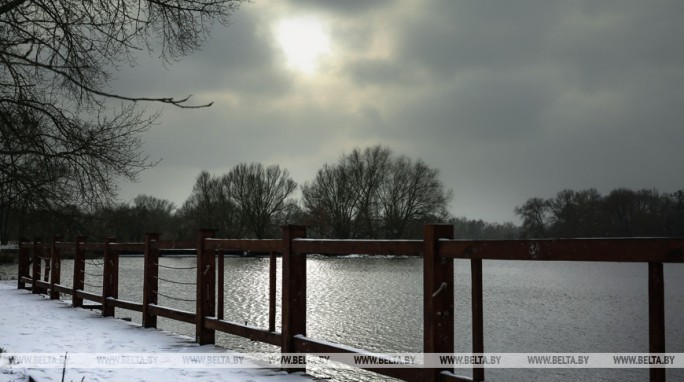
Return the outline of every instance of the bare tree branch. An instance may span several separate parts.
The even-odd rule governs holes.
[[[244,0],[9,0],[0,5],[0,173],[3,186],[0,190],[0,206],[21,203],[27,206],[56,206],[68,204],[95,204],[114,200],[117,178],[134,179],[139,172],[154,165],[142,152],[142,135],[156,119],[157,113],[147,114],[140,103],[161,103],[183,108],[207,108],[211,103],[192,105],[189,98],[136,96],[113,92],[110,87],[113,71],[123,63],[134,64],[135,56],[142,51],[160,47],[162,63],[167,64],[201,47],[214,23],[224,23]]]
[[[28,0],[14,0],[0,6],[0,15],[2,15],[21,5],[23,3],[27,1]]]
[[[409,236],[409,226],[422,224],[426,220],[445,221],[448,215],[446,207],[451,197],[451,191],[445,190],[440,180],[438,170],[430,168],[421,161],[413,162],[410,158],[394,156],[389,149],[377,145],[363,150],[355,149],[350,154],[344,155],[336,165],[325,165],[319,170],[315,179],[302,187],[303,204],[310,220],[315,223],[323,236],[339,238],[404,238]]]

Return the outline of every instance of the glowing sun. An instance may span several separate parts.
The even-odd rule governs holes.
[[[330,52],[330,41],[329,37],[320,21],[314,18],[297,18],[283,20],[278,23],[275,28],[275,36],[277,41],[284,53],[287,66],[293,70],[299,71],[308,74],[312,74],[317,71],[320,57]]]

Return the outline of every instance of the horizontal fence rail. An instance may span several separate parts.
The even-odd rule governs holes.
[[[337,255],[346,255],[351,254],[387,256],[420,256],[423,250],[422,241],[384,240],[319,240],[298,238],[294,240],[292,247],[294,254],[314,254]]]
[[[440,240],[440,256],[448,258],[469,259],[504,260],[568,261],[611,262],[656,262],[679,263],[684,262],[684,239],[660,238],[613,238],[609,239],[555,239],[533,240],[500,240],[484,241]]]
[[[418,256],[423,257],[423,353],[454,353],[454,259],[471,260],[472,353],[484,354],[483,289],[483,260],[541,261],[641,262],[648,265],[649,353],[665,353],[664,290],[663,263],[684,263],[684,239],[674,238],[561,239],[519,240],[453,240],[453,225],[425,225],[423,240],[326,240],[306,238],[306,227],[289,225],[283,227],[282,239],[273,240],[227,239],[214,238],[214,230],[200,230],[196,242],[159,240],[159,234],[146,234],[143,243],[118,243],[112,237],[100,243],[87,242],[86,236],[79,236],[72,242],[65,242],[56,236],[49,245],[38,240],[21,240],[18,255],[18,288],[30,288],[33,293],[49,294],[51,299],[58,299],[61,294],[71,295],[73,307],[98,307],[104,316],[114,316],[116,308],[140,312],[144,328],[157,327],[157,316],[196,325],[196,341],[201,344],[214,344],[216,330],[281,347],[282,353],[348,353],[366,355],[367,351],[307,337],[306,260],[309,254],[335,255]],[[224,254],[268,255],[269,261],[269,294],[268,329],[224,320]],[[195,312],[158,305],[158,296],[178,299],[160,292],[159,281],[180,283],[159,276],[160,268],[196,273],[195,282],[181,282],[196,287]],[[453,369],[416,367],[384,368],[367,367],[366,370],[409,381],[485,381],[485,368],[473,368],[473,378],[455,375]],[[129,254],[144,254],[142,302],[118,299],[119,256]],[[177,267],[159,265],[163,253],[193,254],[198,259],[195,267]],[[276,331],[276,293],[277,255],[282,255],[281,332]],[[74,255],[74,269],[70,287],[61,281],[61,259],[66,254]],[[87,254],[102,258],[90,266],[102,267],[100,273],[86,272]],[[650,368],[650,381],[665,381],[665,368]],[[87,285],[102,288],[100,293],[85,290]],[[101,304],[84,306],[84,300]]]
[[[253,252],[260,253],[281,252],[282,248],[282,240],[257,240],[235,239],[223,239],[207,238],[205,241],[205,250],[221,250],[227,252]]]

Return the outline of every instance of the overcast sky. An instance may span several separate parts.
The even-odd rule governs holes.
[[[122,70],[113,88],[134,96],[192,96],[195,103],[215,102],[211,109],[181,110],[166,107],[162,119],[145,136],[145,152],[162,163],[142,174],[137,184],[122,184],[120,196],[125,202],[142,193],[168,199],[180,206],[190,193],[196,176],[204,169],[218,176],[242,161],[277,164],[289,170],[294,180],[301,184],[312,179],[323,163],[332,163],[354,148],[380,144],[439,169],[443,182],[455,194],[449,209],[453,215],[502,222],[519,221],[512,210],[532,197],[553,197],[559,190],[595,188],[604,194],[615,188],[655,188],[664,193],[684,189],[684,1],[615,0],[463,1],[373,0],[253,0],[232,16],[230,27],[216,26],[204,49],[165,69],[154,56],[140,58],[138,67]]]

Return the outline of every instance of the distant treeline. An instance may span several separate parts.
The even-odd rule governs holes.
[[[480,219],[476,220],[462,217],[460,218],[453,218],[449,219],[449,223],[454,225],[454,238],[468,240],[511,240],[518,239],[521,234],[521,227],[510,222],[504,223],[486,222]]]
[[[161,233],[164,239],[193,240],[199,228],[216,228],[218,237],[249,238],[278,238],[281,224],[299,224],[308,226],[310,237],[325,238],[420,239],[424,223],[449,223],[454,225],[454,238],[459,239],[488,240],[494,239],[657,236],[684,237],[684,190],[667,195],[654,190],[639,190],[617,189],[604,196],[593,189],[579,191],[565,190],[550,199],[532,198],[514,210],[522,220],[521,226],[510,223],[495,223],[474,219],[449,217],[445,209],[451,193],[443,188],[434,169],[430,169],[421,162],[394,156],[378,147],[362,151],[356,150],[334,165],[325,164],[315,179],[303,185],[301,201],[292,197],[295,185],[287,172],[277,166],[265,167],[259,164],[239,164],[226,174],[217,177],[203,171],[197,178],[192,193],[179,209],[170,201],[141,194],[132,201],[85,211],[76,206],[52,210],[24,207],[7,210],[3,237],[14,241],[19,237],[51,239],[57,233],[69,241],[78,235],[87,235],[93,240],[101,240],[112,235],[120,241],[140,241],[147,232]]]
[[[637,191],[622,188],[614,190],[605,196],[593,189],[579,191],[567,190],[560,191],[553,199],[532,198],[514,211],[523,219],[521,233],[522,238],[551,237],[565,238],[576,237],[618,237],[651,236],[684,237],[684,189],[673,193],[661,193],[656,190],[643,190]]]
[[[40,207],[29,199],[11,198],[10,189],[0,187],[0,240],[12,240],[24,236],[41,236],[47,241],[56,233],[70,239],[82,233],[98,240],[112,235],[121,241],[140,241],[146,232],[158,232],[168,239],[193,239],[200,228],[215,228],[219,237],[248,238],[274,238],[280,236],[280,224],[300,224],[309,226],[309,236],[324,238],[357,238],[380,239],[417,238],[421,236],[423,223],[446,222],[449,218],[447,207],[452,195],[442,184],[438,170],[431,168],[422,161],[395,154],[386,147],[374,146],[363,149],[356,149],[340,158],[338,162],[323,165],[313,179],[299,186],[292,180],[288,171],[276,165],[266,167],[259,163],[238,163],[227,174],[215,175],[202,171],[197,177],[192,192],[182,206],[178,207],[169,201],[146,195],[139,195],[130,203],[120,203],[92,208],[84,208],[71,204],[57,208]],[[301,199],[295,198],[295,190],[301,189]]]

